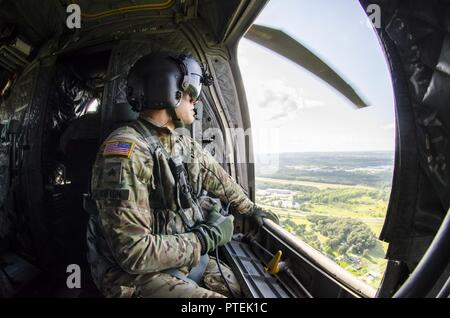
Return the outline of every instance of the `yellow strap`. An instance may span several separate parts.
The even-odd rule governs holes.
[[[264,268],[266,272],[267,272],[270,274],[277,274],[280,270],[280,264],[281,260],[282,252],[280,249],[274,256],[267,266],[267,267]]]

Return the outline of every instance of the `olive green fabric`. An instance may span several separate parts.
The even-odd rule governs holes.
[[[222,246],[230,241],[232,237],[233,233],[233,222],[234,218],[232,215],[226,216],[221,215],[218,211],[213,210],[209,214],[207,219],[205,223],[200,224],[194,228],[194,232],[199,235],[199,240],[201,244],[202,248],[202,254],[208,253],[216,249],[217,247]]]

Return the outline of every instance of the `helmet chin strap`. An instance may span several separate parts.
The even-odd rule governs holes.
[[[167,120],[164,124],[162,124],[151,117],[144,115],[141,112],[141,116],[144,116],[144,118],[155,126],[159,128],[163,128],[164,127],[172,120],[171,118]]]
[[[180,121],[180,120],[177,115],[174,108],[170,108],[168,109],[167,110],[167,111],[169,115],[172,119],[174,122],[179,121]]]
[[[168,114],[169,114],[173,121],[175,125],[175,127],[179,128],[180,127],[184,127],[184,123],[178,117],[174,108],[169,108],[171,109],[167,109]]]

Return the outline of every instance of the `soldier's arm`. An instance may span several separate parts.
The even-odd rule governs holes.
[[[152,233],[152,224],[154,220],[148,198],[148,187],[152,180],[152,162],[149,156],[145,155],[145,145],[141,145],[135,140],[124,140],[135,144],[129,158],[122,155],[104,156],[100,153],[93,171],[93,183],[92,188],[99,212],[99,225],[116,261],[126,272],[134,274],[157,272],[171,268],[178,268],[184,266],[193,266],[197,264],[200,258],[201,245],[194,233],[188,233],[172,235],[159,235]]]
[[[208,151],[202,149],[202,147],[197,143],[195,141],[196,152],[200,154],[199,163],[200,161],[200,169],[203,179],[203,189],[204,189],[218,197],[223,202],[230,203],[235,210],[242,214],[251,214],[254,204],[247,196],[241,187],[223,168]]]

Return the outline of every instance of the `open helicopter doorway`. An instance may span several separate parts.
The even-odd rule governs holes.
[[[280,30],[303,45],[304,64],[302,69],[288,60],[245,39],[241,41],[239,48],[239,60],[247,94],[255,144],[256,203],[279,214],[283,232],[301,245],[307,244],[311,254],[320,253],[319,259],[336,273],[339,280],[364,291],[365,296],[374,297],[383,277],[387,262],[385,258],[388,244],[379,239],[385,219],[391,191],[394,165],[395,133],[395,115],[393,91],[388,65],[372,24],[358,2],[335,5],[322,1],[312,4],[307,1],[287,1],[282,4],[270,2],[255,22],[267,29]],[[351,107],[349,102],[305,70],[326,69],[321,62],[331,66],[366,99],[369,107]],[[323,289],[316,293],[314,297],[335,297]],[[306,50],[315,53],[321,61],[306,58]],[[324,12],[323,7],[329,7],[330,11]],[[263,60],[265,68],[259,67]]]

